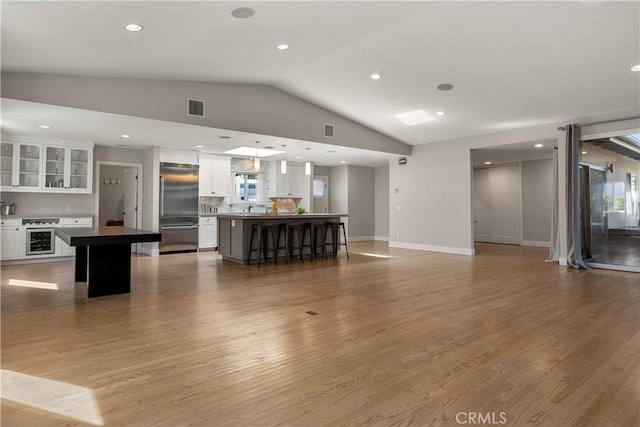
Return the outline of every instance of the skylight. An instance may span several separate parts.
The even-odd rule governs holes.
[[[398,114],[394,116],[405,124],[409,126],[435,121],[436,119],[424,110],[416,110],[404,113]]]
[[[284,153],[281,151],[270,149],[264,149],[253,147],[246,147],[244,146],[223,152],[226,154],[245,156],[252,157],[266,157],[274,155]]]

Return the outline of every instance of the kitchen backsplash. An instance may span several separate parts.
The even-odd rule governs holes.
[[[89,214],[95,211],[95,198],[93,194],[63,194],[31,193],[20,193],[4,192],[1,196],[4,204],[16,203],[15,215],[30,214],[67,214],[71,213],[84,214]]]

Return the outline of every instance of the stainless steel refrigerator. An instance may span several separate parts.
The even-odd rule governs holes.
[[[198,165],[171,163],[160,163],[160,230],[162,237],[159,248],[160,254],[197,251],[198,245],[198,198],[199,194],[198,187]]]

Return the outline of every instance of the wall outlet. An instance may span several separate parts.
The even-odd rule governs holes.
[[[65,208],[66,212],[71,212],[71,205],[65,205]]]
[[[396,232],[396,237],[400,237],[400,232]]]
[[[396,211],[400,211],[400,205],[397,205],[396,207]]]

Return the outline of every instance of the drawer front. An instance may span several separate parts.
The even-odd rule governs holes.
[[[92,223],[92,218],[61,218],[60,223],[63,227],[91,227]]]
[[[4,227],[16,227],[20,226],[20,220],[18,219],[4,219],[0,220],[0,225]]]

